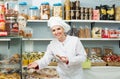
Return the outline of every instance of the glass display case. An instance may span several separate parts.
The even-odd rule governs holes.
[[[21,59],[22,45],[22,41],[21,43],[22,38],[16,37],[9,37],[5,38],[7,37],[3,38],[5,37],[0,37],[0,79],[20,79],[22,78],[21,75],[22,77],[21,72],[22,72],[21,67],[22,67],[21,64]]]

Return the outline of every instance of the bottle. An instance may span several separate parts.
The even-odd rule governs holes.
[[[70,6],[70,0],[65,0],[64,5],[64,19],[66,20],[70,20],[70,14],[71,16],[70,12],[71,13],[70,9],[71,11]]]

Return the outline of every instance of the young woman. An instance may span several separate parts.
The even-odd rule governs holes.
[[[54,35],[55,39],[51,41],[47,48],[47,49],[43,58],[34,62],[29,64],[28,67],[29,68],[34,68],[38,67],[40,69],[45,68],[51,61],[51,59],[56,58],[58,62],[57,71],[61,79],[84,79],[83,77],[83,73],[81,65],[86,59],[86,53],[82,44],[78,38],[79,37],[71,36],[67,35],[66,33],[69,29],[70,31],[70,26],[66,23],[59,17],[51,17],[48,22],[48,26],[49,26],[53,35]]]

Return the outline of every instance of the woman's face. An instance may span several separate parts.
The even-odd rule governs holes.
[[[62,37],[65,35],[64,32],[64,28],[58,25],[55,25],[57,26],[54,26],[51,28],[52,32],[52,34],[58,39],[64,38]]]

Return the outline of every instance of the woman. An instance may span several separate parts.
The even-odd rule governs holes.
[[[86,53],[82,44],[78,38],[78,37],[66,35],[66,32],[70,30],[70,26],[66,23],[59,17],[51,17],[48,22],[48,26],[49,26],[52,32],[52,33],[56,39],[52,40],[48,46],[44,56],[43,58],[32,63],[28,65],[28,68],[34,68],[39,67],[37,68],[41,69],[47,66],[51,61],[51,59],[56,58],[58,61],[57,71],[61,79],[84,79],[83,77],[83,73],[81,65],[82,62],[86,60]]]

